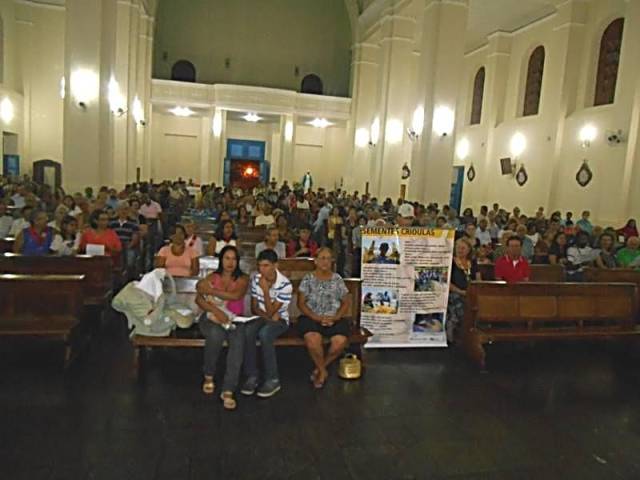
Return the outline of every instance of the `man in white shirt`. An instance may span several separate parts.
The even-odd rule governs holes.
[[[4,202],[0,202],[0,238],[8,236],[14,221],[13,217],[7,213],[7,206]]]
[[[24,207],[26,203],[26,197],[25,199],[26,193],[25,188],[21,185],[17,187],[17,191],[16,192],[11,198],[15,207],[19,209]]]
[[[21,217],[14,220],[9,232],[9,236],[16,236],[26,228],[30,226],[30,218],[33,211],[33,207],[27,206],[23,206],[21,213]]]
[[[491,233],[488,228],[488,222],[486,218],[484,218],[479,221],[479,227],[475,233],[475,238],[479,240],[480,244],[484,246],[489,245],[492,243]]]
[[[274,341],[289,329],[289,319],[288,308],[292,295],[292,284],[277,268],[277,254],[272,250],[264,250],[257,258],[258,272],[251,281],[251,304],[252,314],[261,317],[245,325],[245,335],[244,372],[247,378],[241,390],[243,395],[253,395],[257,391],[257,395],[262,398],[271,397],[281,389],[279,378]],[[256,339],[260,340],[264,367],[264,382],[258,388],[258,375]]]

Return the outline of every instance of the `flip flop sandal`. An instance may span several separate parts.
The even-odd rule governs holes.
[[[235,409],[237,405],[232,393],[233,392],[223,392],[220,397],[223,402],[223,407],[227,410],[235,410]]]
[[[215,384],[214,384],[213,380],[205,380],[202,386],[202,389],[203,393],[209,395],[213,393],[215,388]]]

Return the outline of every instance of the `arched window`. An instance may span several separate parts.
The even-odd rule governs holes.
[[[470,124],[475,125],[481,123],[482,111],[483,98],[485,78],[485,68],[481,67],[476,73],[473,86],[473,95],[472,100]]]
[[[622,39],[624,23],[624,18],[618,18],[609,24],[601,37],[595,93],[594,106],[610,104],[614,102],[618,72],[622,43]]]
[[[302,79],[301,86],[301,93],[323,95],[323,83],[320,77],[314,74],[308,74]]]
[[[543,46],[538,46],[532,53],[529,59],[525,86],[523,112],[523,116],[537,115],[539,113],[545,57],[545,50]]]
[[[184,60],[178,60],[173,66],[171,72],[171,80],[186,82],[196,82],[196,70],[194,65],[190,61]]]

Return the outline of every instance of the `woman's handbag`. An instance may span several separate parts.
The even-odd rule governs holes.
[[[357,379],[361,377],[362,371],[362,364],[356,355],[352,354],[348,354],[340,360],[339,365],[338,374],[341,378],[346,379]]]

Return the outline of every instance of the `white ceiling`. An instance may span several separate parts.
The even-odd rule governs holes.
[[[548,0],[470,0],[468,25],[466,35],[466,51],[472,50],[486,43],[488,35],[497,31],[512,32],[548,15],[555,12],[558,1]]]

